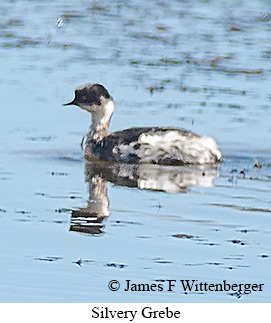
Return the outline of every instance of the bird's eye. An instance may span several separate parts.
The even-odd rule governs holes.
[[[81,102],[86,102],[87,100],[87,96],[86,95],[82,95],[81,98]]]

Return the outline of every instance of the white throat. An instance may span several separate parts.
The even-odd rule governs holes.
[[[109,100],[102,102],[101,101],[102,109],[96,109],[99,111],[96,111],[92,112],[92,116],[91,135],[92,139],[99,140],[108,135],[108,131],[110,120],[114,110],[114,103],[112,99]]]

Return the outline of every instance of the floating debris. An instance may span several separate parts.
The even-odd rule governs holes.
[[[58,213],[67,213],[72,211],[72,209],[64,208],[58,208],[60,209],[55,209],[55,212]]]
[[[160,282],[163,283],[167,281],[166,279],[157,279],[153,280],[156,282]]]
[[[89,8],[88,10],[91,11],[103,12],[107,12],[108,11],[108,7],[106,6],[102,6],[97,4],[96,1],[93,1],[93,3]]]
[[[6,25],[9,26],[23,26],[23,21],[19,19],[15,18],[11,18],[7,21]]]
[[[168,27],[163,25],[160,25],[156,26],[156,29],[160,31],[164,31],[168,30]]]
[[[52,262],[57,261],[63,259],[63,257],[49,256],[47,257],[42,257],[34,258],[35,260],[44,261]]]
[[[161,258],[156,258],[152,259],[154,263],[161,264],[169,264],[173,263],[173,261],[167,260],[165,260]]]
[[[232,26],[231,28],[230,26],[230,31],[233,31],[238,32],[242,31],[242,28],[238,26]]]
[[[244,245],[246,244],[240,240],[234,239],[233,240],[229,240],[234,244],[239,244],[243,246]]]
[[[232,293],[228,293],[228,295],[236,297],[239,299],[240,299],[242,295],[241,291],[239,291]]]
[[[271,13],[263,13],[260,19],[262,20],[260,21],[270,21],[271,19]]]
[[[192,267],[197,266],[201,266],[205,264],[202,263],[187,263],[183,265],[187,266],[191,266]]]
[[[15,211],[15,213],[24,214],[29,214],[32,212],[28,211],[21,210],[19,211]]]
[[[184,234],[175,234],[171,236],[175,238],[187,239],[191,239],[194,237],[192,235]]]
[[[49,135],[50,136],[35,136],[37,137],[31,136],[26,139],[33,141],[41,141],[48,142],[52,140],[53,139],[55,138],[53,137]]]
[[[46,194],[42,192],[36,192],[35,195],[41,196],[45,196]]]
[[[75,11],[65,11],[62,16],[68,21],[71,19],[81,18],[84,16],[80,13]]]
[[[258,161],[256,159],[254,166],[254,167],[258,168],[262,168],[262,164]]]
[[[111,263],[107,263],[106,266],[109,267],[117,268],[122,269],[128,266],[124,264]]]
[[[138,225],[142,225],[142,223],[133,221],[128,221],[116,220],[115,223],[118,224],[127,224]]]
[[[61,172],[56,172],[52,171],[51,174],[53,176],[67,176],[68,174],[69,173]]]
[[[171,65],[180,65],[184,63],[184,61],[183,60],[171,59],[164,58],[160,59],[160,62],[164,64]]]
[[[211,243],[205,242],[207,243],[199,243],[202,245],[212,246],[216,246],[220,244],[219,243],[209,242]],[[200,240],[199,239],[199,241],[200,241]]]
[[[236,291],[236,296],[237,298],[241,298],[242,293],[239,291],[237,293]]]
[[[75,263],[81,267],[82,261],[81,257],[80,259],[75,262]]]
[[[205,264],[209,265],[213,265],[217,266],[224,265],[223,263],[215,262],[209,262]]]
[[[236,185],[237,184],[237,180],[236,176],[231,176],[228,178],[228,182],[232,183]]]
[[[130,34],[130,37],[138,39],[146,40],[150,40],[165,43],[163,44],[169,43],[169,39],[166,37],[162,37],[154,34],[143,32],[135,32]]]
[[[244,207],[236,205],[230,204],[210,203],[212,204],[206,204],[209,205],[216,206],[220,207],[231,208],[241,211],[254,212],[258,212],[271,213],[271,209],[258,208],[248,207]]]
[[[73,261],[72,263],[76,264],[81,267],[82,267],[82,264],[85,263],[94,263],[95,261],[94,260],[86,259],[79,258],[77,261]]]
[[[240,230],[235,230],[241,232],[242,233],[255,232],[259,232],[257,230],[247,229],[244,229]]]
[[[210,66],[215,67],[217,66],[217,64],[223,61],[228,60],[233,58],[230,56],[217,56],[213,58],[212,58],[210,62]]]
[[[250,75],[257,74],[261,74],[263,73],[263,69],[259,68],[260,69],[254,69],[236,68],[238,69],[230,68],[218,68],[217,70],[221,72],[223,72],[231,74],[252,74]]]
[[[162,208],[162,206],[159,201],[156,205],[157,208],[160,209]]]
[[[40,44],[40,42],[39,41],[28,38],[23,38],[19,40],[18,40],[15,42],[9,42],[3,43],[3,47],[8,48],[18,48],[30,46],[35,46]]]
[[[61,28],[63,24],[63,19],[62,18],[58,18],[56,22],[56,24],[57,28]]]
[[[151,95],[152,94],[153,94],[154,91],[159,91],[160,93],[163,89],[164,91],[164,86],[150,86],[148,89]]]
[[[268,258],[269,256],[265,254],[261,255],[261,258]]]
[[[243,177],[245,177],[247,170],[248,169],[243,168],[245,169],[242,169],[239,173],[243,175]]]

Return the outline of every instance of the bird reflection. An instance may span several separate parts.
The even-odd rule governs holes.
[[[107,181],[116,185],[169,193],[187,193],[189,186],[212,187],[214,180],[218,175],[218,167],[212,166],[193,167],[181,166],[164,166],[148,164],[139,164],[135,165],[129,164],[111,163],[98,161],[100,162],[85,163],[85,179],[89,186],[89,199],[86,207],[72,211],[70,230],[93,235],[103,234],[104,220],[110,216],[109,201],[107,193]]]

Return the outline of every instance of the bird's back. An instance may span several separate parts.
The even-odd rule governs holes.
[[[221,154],[214,139],[207,137],[203,137],[186,130],[177,128],[153,127],[143,127],[139,128],[132,128],[112,133],[98,142],[90,138],[86,142],[85,153],[86,159],[96,159],[128,163],[147,163],[165,165],[207,164],[212,164],[221,160]]]

